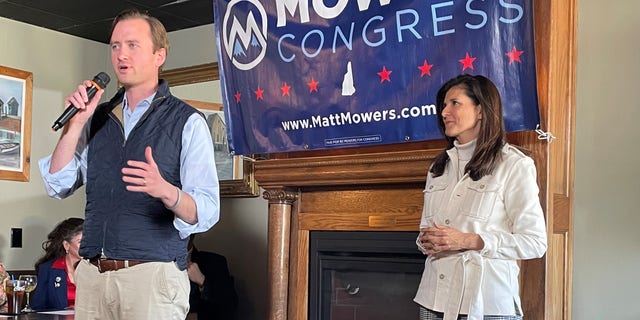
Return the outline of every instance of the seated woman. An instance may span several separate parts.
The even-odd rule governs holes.
[[[78,252],[82,235],[82,231],[84,220],[80,218],[69,218],[59,223],[48,235],[48,240],[44,242],[42,246],[45,251],[44,255],[35,262],[35,269],[38,274],[38,284],[32,295],[32,308],[35,310],[60,310],[68,308],[73,308],[75,300],[75,292],[74,273],[75,267],[81,258]]]

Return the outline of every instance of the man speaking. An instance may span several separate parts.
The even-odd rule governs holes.
[[[208,230],[219,218],[219,188],[210,133],[204,118],[198,111],[172,95],[166,81],[159,79],[159,71],[165,61],[169,46],[167,32],[159,20],[137,10],[127,10],[116,17],[112,25],[110,45],[112,65],[118,80],[123,86],[109,102],[98,104],[104,91],[100,88],[91,99],[86,92],[93,84],[87,80],[80,84],[76,91],[65,97],[65,105],[72,105],[79,110],[64,125],[60,139],[51,155],[38,161],[49,196],[62,199],[70,195],[82,185],[86,187],[85,225],[79,254],[84,258],[77,267],[75,277],[77,290],[75,319],[185,319],[189,308],[189,281],[187,273],[187,242],[190,234]]]

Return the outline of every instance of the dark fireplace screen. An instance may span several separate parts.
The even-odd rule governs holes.
[[[418,305],[413,301],[424,266],[425,256],[418,251],[415,244],[417,232],[400,232],[384,231],[380,232],[340,231],[312,231],[310,237],[309,310],[309,320],[388,320],[417,319],[419,315]]]

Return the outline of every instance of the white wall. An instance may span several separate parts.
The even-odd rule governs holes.
[[[638,16],[640,9],[640,0],[619,0],[610,2],[597,0],[579,0],[578,5],[578,52],[575,169],[573,305],[573,319],[579,320],[602,319],[640,319],[640,310],[638,306],[638,288],[640,284],[640,233],[637,228],[640,224],[640,172],[638,143],[640,136],[638,121],[640,117],[640,94],[638,77],[640,73],[639,54],[640,50]]]
[[[228,260],[230,270],[235,278],[235,285],[240,301],[239,319],[266,319],[267,307],[267,263],[268,259],[267,242],[267,202],[262,197],[245,199],[223,199],[221,206],[221,221],[207,232],[199,237],[196,243],[199,249],[216,252],[225,256]]]
[[[0,65],[33,73],[33,85],[30,182],[19,182],[0,180],[0,258],[9,269],[33,269],[33,262],[42,253],[41,244],[46,238],[47,234],[57,222],[71,216],[83,217],[84,194],[80,193],[65,201],[52,200],[46,195],[41,177],[37,165],[37,161],[51,152],[60,134],[52,132],[51,127],[54,120],[62,113],[64,96],[77,86],[80,80],[92,77],[100,71],[111,71],[107,45],[89,41],[6,19],[0,17]],[[23,228],[23,248],[10,248],[10,228]]]
[[[170,49],[163,70],[167,70],[177,68],[203,64],[218,61],[217,56],[215,40],[214,27],[213,23],[208,25],[202,26],[176,31],[169,33]]]

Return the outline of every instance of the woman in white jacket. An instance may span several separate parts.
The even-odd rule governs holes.
[[[494,84],[485,77],[464,74],[452,79],[444,84],[437,93],[438,123],[450,145],[434,161],[429,171],[424,192],[424,204],[417,245],[427,257],[423,274],[415,300],[420,306],[420,319],[467,319],[471,320],[490,319],[522,319],[518,280],[519,270],[517,260],[538,258],[544,255],[547,247],[546,225],[539,200],[534,161],[506,142],[500,95]]]

